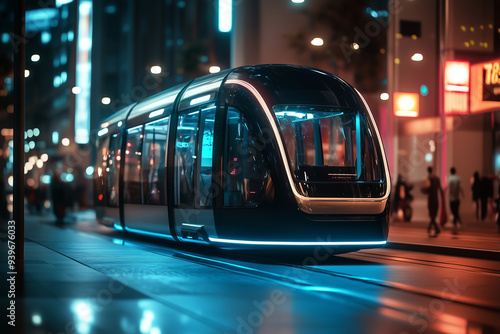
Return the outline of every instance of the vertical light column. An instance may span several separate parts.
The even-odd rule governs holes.
[[[91,66],[92,32],[92,1],[88,0],[81,0],[79,4],[78,29],[76,67],[76,86],[80,88],[81,92],[75,96],[75,142],[79,144],[86,144],[89,142],[90,124],[90,100]]]
[[[218,25],[219,31],[224,32],[230,32],[232,28],[233,14],[233,5],[232,0],[219,0],[218,3]]]

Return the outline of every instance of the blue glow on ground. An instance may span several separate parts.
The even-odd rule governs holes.
[[[147,236],[157,237],[164,238],[171,240],[175,240],[174,239],[172,236],[165,234],[158,233],[146,231],[141,230],[127,227],[125,227],[125,230],[129,232],[140,234]]]
[[[115,229],[119,230],[123,230],[123,227],[120,225],[115,223],[113,226]]]
[[[210,242],[223,243],[239,244],[248,245],[267,245],[290,246],[347,246],[370,245],[385,245],[388,241],[368,241],[336,242],[318,242],[314,241],[310,242],[304,241],[300,242],[292,241],[263,241],[241,240],[227,239],[213,238],[209,238]]]
[[[211,263],[225,265],[227,270],[231,267],[236,268],[233,270],[242,269],[250,273],[257,273],[258,277],[269,279],[291,288],[309,292],[318,292],[329,293],[362,300],[372,303],[377,303],[378,301],[377,297],[362,293],[363,292],[356,292],[346,289],[330,287],[329,286],[315,285],[298,277],[286,276],[272,272],[258,269],[220,260],[186,253],[179,253],[185,256],[202,260]],[[350,277],[346,274],[343,278],[353,278],[359,280],[366,280],[366,278],[356,276]]]

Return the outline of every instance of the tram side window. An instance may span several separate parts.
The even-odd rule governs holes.
[[[229,207],[254,207],[259,205],[263,201],[268,183],[269,177],[262,151],[262,147],[257,141],[257,136],[249,130],[248,124],[243,114],[233,107],[229,107],[227,115],[226,124],[224,180],[224,206]]]
[[[165,176],[165,161],[169,118],[165,119],[149,123],[145,125],[144,138],[143,159],[142,163],[144,204],[152,205],[166,205]]]
[[[120,150],[122,134],[115,134],[111,136],[109,143],[109,150],[107,160],[107,166],[106,170],[108,174],[107,193],[107,202],[108,206],[113,207],[118,207],[119,181],[120,170],[121,148]]]
[[[124,203],[131,204],[142,204],[141,185],[141,165],[143,133],[143,126],[141,125],[127,130],[127,140],[125,154],[124,177]]]
[[[174,188],[177,193],[174,197],[176,206],[192,207],[194,203],[194,180],[193,176],[196,159],[195,152],[197,137],[199,117],[199,111],[198,111],[179,114],[178,120],[175,149],[175,186]]]
[[[199,182],[197,198],[199,207],[212,207],[212,200],[210,192],[212,177],[213,137],[214,139],[215,106],[202,110],[202,120],[200,123],[201,142],[199,155],[201,159],[198,159],[200,163],[198,170],[199,170]]]
[[[106,168],[109,151],[108,152],[109,144],[109,137],[105,137],[100,139],[100,140],[97,152],[97,159],[94,174],[95,200],[95,206],[103,206],[105,202],[104,200],[104,196],[106,189],[106,181],[105,177],[106,173]]]

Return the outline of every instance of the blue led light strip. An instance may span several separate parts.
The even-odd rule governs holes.
[[[214,238],[209,238],[210,242],[223,243],[237,244],[248,245],[266,245],[289,246],[347,246],[370,245],[385,245],[388,241],[369,241],[335,242],[311,242],[303,241],[305,242],[285,241],[263,241],[241,240],[228,239]]]

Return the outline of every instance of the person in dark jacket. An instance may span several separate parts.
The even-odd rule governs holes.
[[[64,218],[66,214],[66,205],[67,197],[66,186],[62,180],[60,174],[57,170],[53,176],[51,184],[52,204],[54,213],[56,217],[56,223],[63,223]]]
[[[430,221],[427,231],[431,237],[431,230],[433,227],[435,232],[433,236],[438,236],[441,231],[437,223],[436,222],[436,218],[438,213],[439,207],[439,196],[443,197],[443,192],[440,181],[439,177],[433,174],[433,170],[432,167],[428,167],[428,183],[429,187],[428,192],[428,206]]]
[[[481,182],[479,172],[475,171],[473,175],[472,186],[472,199],[475,204],[476,221],[479,221],[480,198],[481,194]]]

